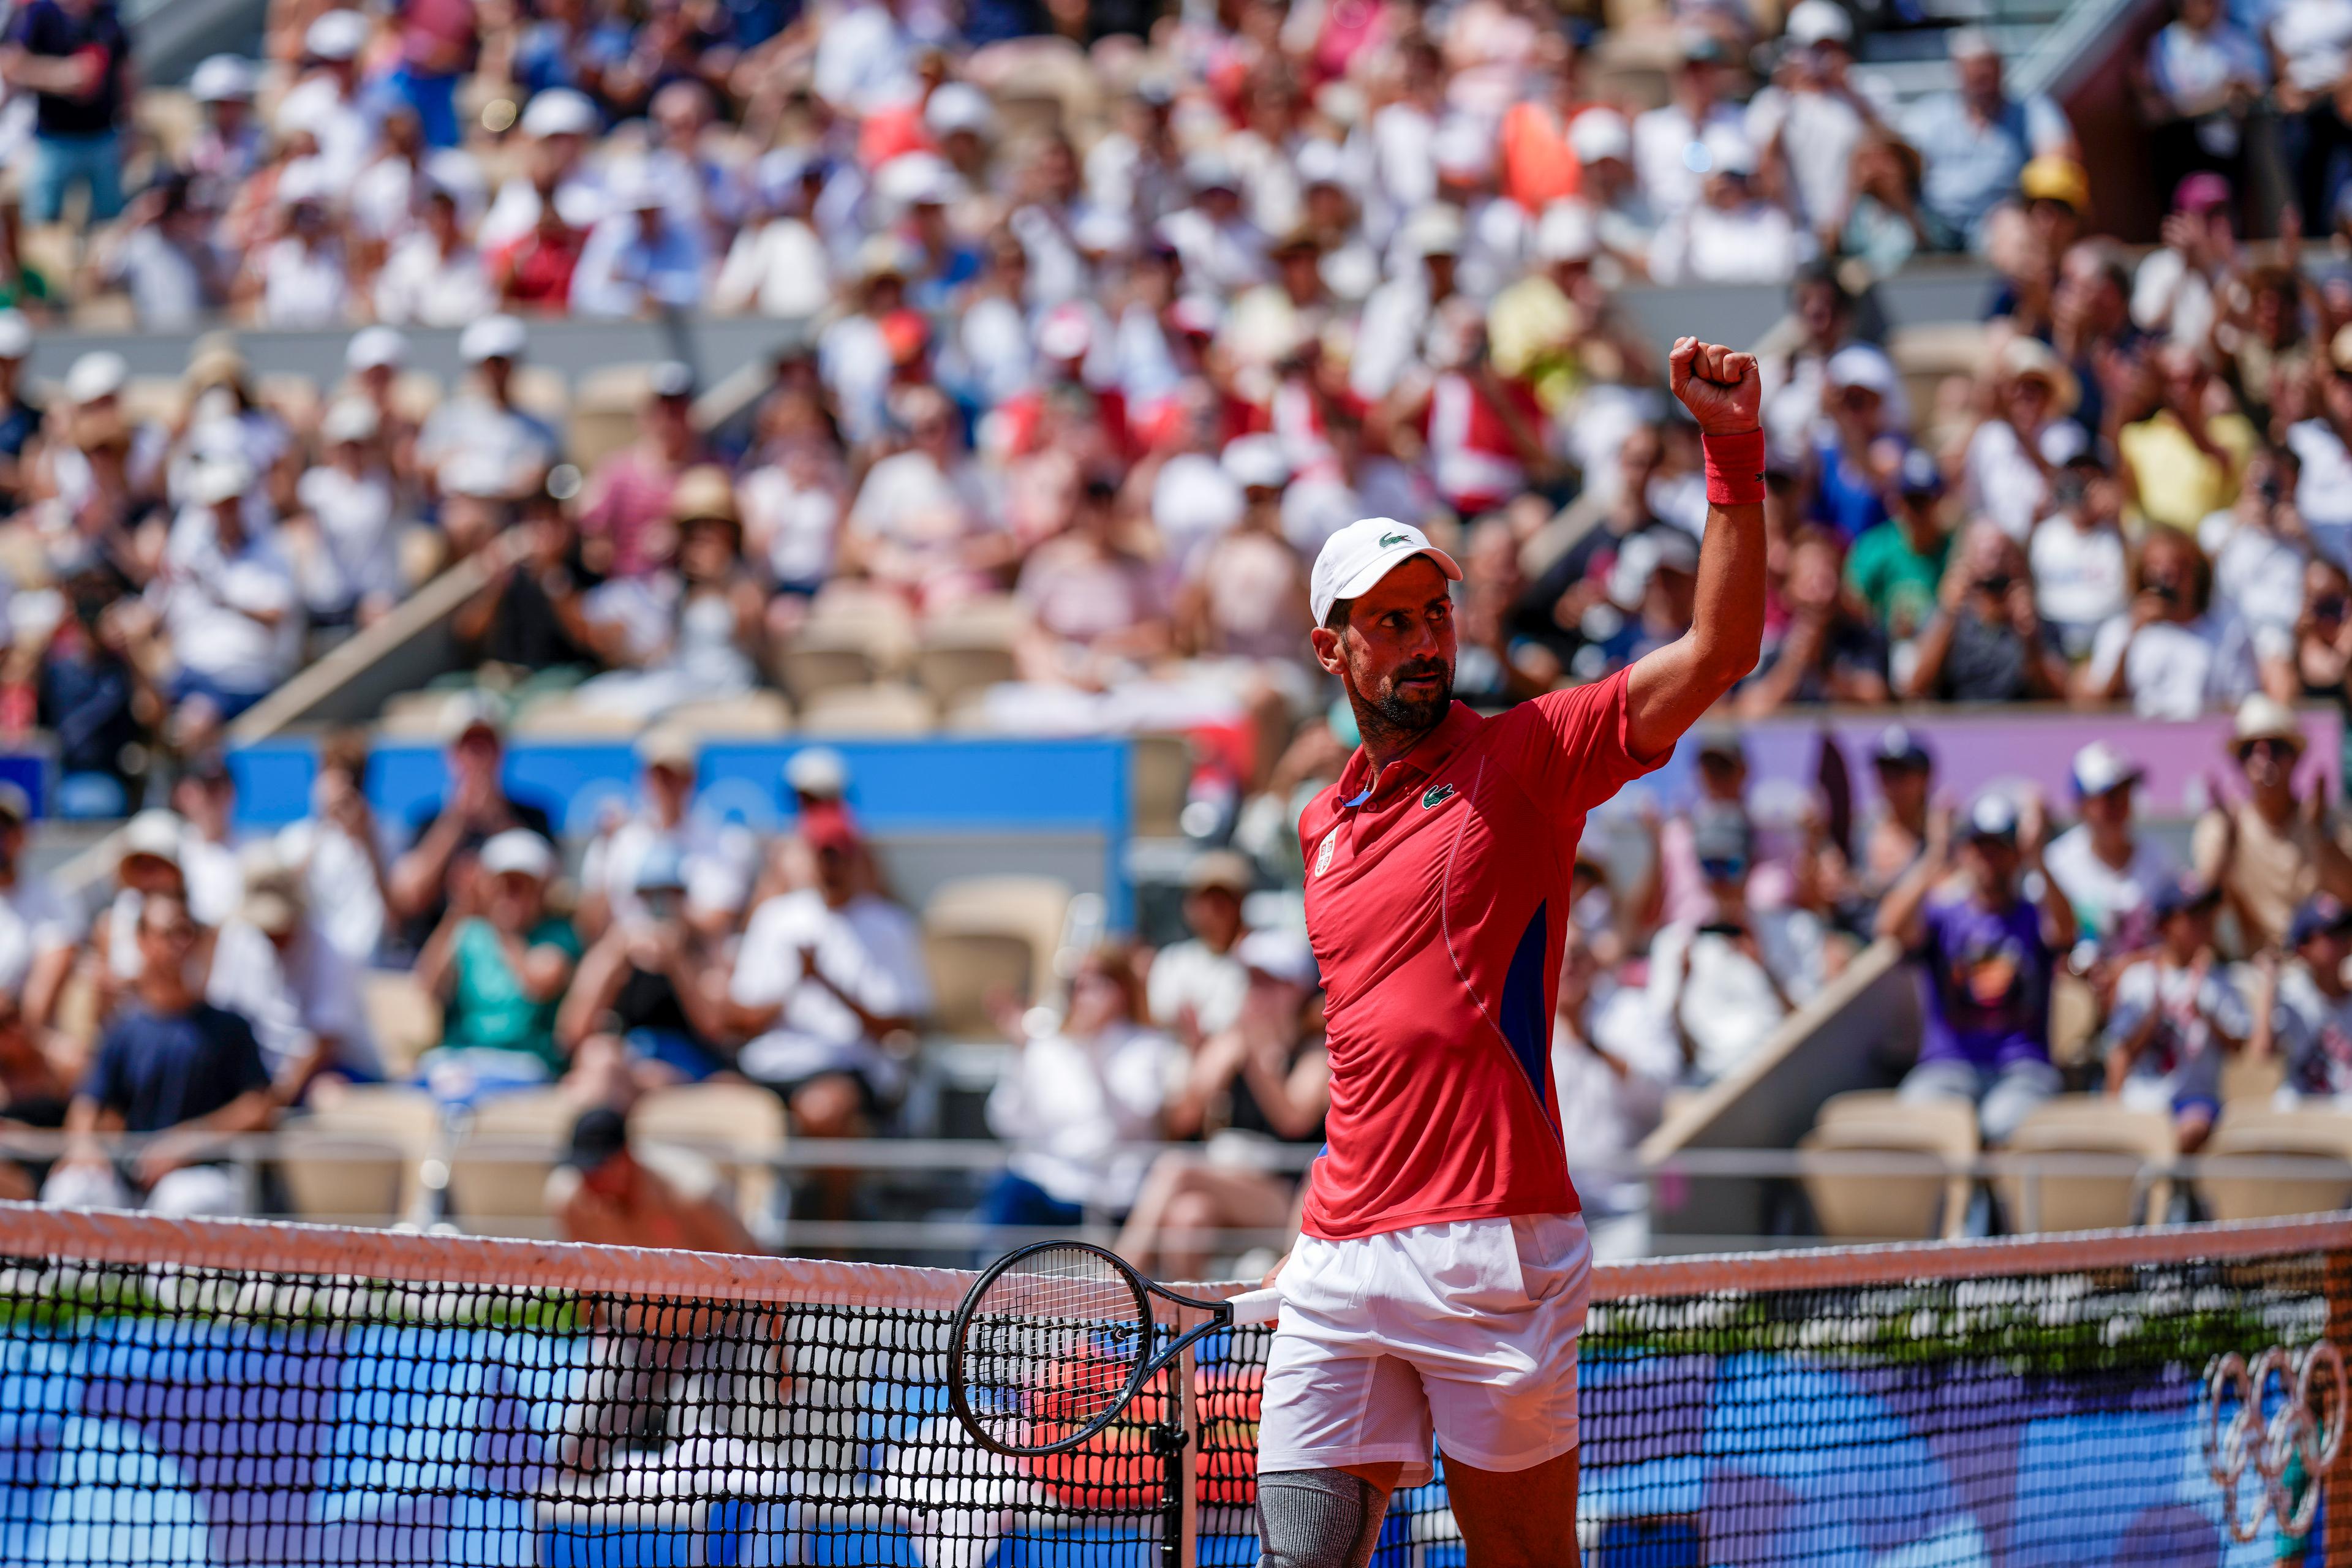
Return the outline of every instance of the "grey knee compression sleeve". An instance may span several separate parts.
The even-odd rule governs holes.
[[[1367,1568],[1386,1511],[1380,1489],[1357,1476],[1334,1468],[1262,1474],[1258,1479],[1258,1506],[1262,1554],[1258,1568]]]

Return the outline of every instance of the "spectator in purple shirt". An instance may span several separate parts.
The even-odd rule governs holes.
[[[2023,810],[2005,795],[1987,792],[1970,805],[1956,855],[1963,889],[1938,893],[1955,868],[1954,827],[1948,811],[1935,816],[1925,854],[1883,901],[1877,916],[1877,934],[1899,939],[1926,969],[1927,1017],[1918,1059],[1900,1088],[1906,1099],[1958,1098],[1976,1104],[1985,1143],[2003,1144],[2028,1113],[2060,1089],[2060,1078],[2049,1057],[2048,1024],[2053,964],[2074,942],[2077,929],[2070,905],[2041,865],[2046,822],[2038,800],[2028,799]]]

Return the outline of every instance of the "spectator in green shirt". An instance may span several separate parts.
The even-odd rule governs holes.
[[[568,1064],[555,1037],[556,1016],[582,946],[567,918],[549,912],[546,894],[557,862],[549,842],[528,829],[509,829],[491,837],[480,850],[479,871],[467,894],[455,900],[418,958],[417,981],[445,1003],[444,1048],[499,1051],[534,1059],[549,1078],[561,1077]]]
[[[1949,547],[1949,535],[1942,529],[1936,511],[1945,486],[1934,458],[1924,449],[1913,448],[1906,454],[1896,477],[1892,516],[1862,533],[1849,555],[1846,571],[1849,587],[1866,604],[1892,646],[1907,643],[1918,636],[1935,608]]]

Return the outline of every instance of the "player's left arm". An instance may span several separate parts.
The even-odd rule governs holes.
[[[1755,357],[1687,337],[1676,341],[1669,360],[1670,386],[1701,427],[1707,456],[1708,514],[1699,558],[1693,623],[1681,637],[1644,657],[1631,668],[1627,688],[1627,743],[1635,757],[1656,757],[1666,750],[1757,665],[1765,614],[1766,552],[1762,500],[1764,448],[1759,422],[1760,380]]]

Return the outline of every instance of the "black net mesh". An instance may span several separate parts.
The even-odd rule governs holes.
[[[1150,1426],[1170,1415],[1170,1383],[1155,1384],[1111,1430],[1073,1455],[1018,1461],[979,1449],[949,1415],[944,1373],[950,1313],[938,1309],[709,1301],[476,1285],[435,1287],[201,1268],[0,1258],[0,1564],[882,1564],[917,1568],[1156,1568],[1170,1497]],[[2275,1517],[2300,1509],[2340,1407],[2332,1362],[2307,1352],[2329,1333],[2330,1258],[2317,1254],[1904,1286],[1770,1290],[1605,1301],[1593,1307],[1582,1363],[1583,1561],[1605,1568],[1747,1563],[2274,1563],[2327,1531],[2326,1511],[2301,1535]],[[1195,1367],[1197,1561],[1209,1568],[1255,1564],[1255,1447],[1269,1329],[1250,1327],[1205,1340]],[[1439,1479],[1397,1496],[1374,1559],[1378,1568],[1462,1568],[1466,1557]],[[2230,1376],[2217,1409],[2205,1403],[2216,1360],[2239,1355],[2260,1375],[2251,1419]]]

